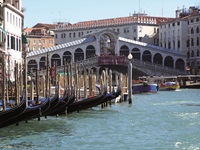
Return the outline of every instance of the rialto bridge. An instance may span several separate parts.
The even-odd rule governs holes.
[[[53,67],[55,61],[57,65],[62,71],[64,60],[68,62],[72,61],[73,64],[81,64],[87,67],[88,70],[95,69],[98,73],[103,68],[110,68],[119,72],[123,73],[127,72],[127,56],[131,53],[133,57],[132,61],[133,67],[133,75],[137,76],[146,75],[175,75],[186,74],[186,55],[181,52],[179,52],[144,43],[128,39],[118,36],[118,33],[111,30],[104,30],[97,32],[88,34],[88,35],[81,39],[74,41],[54,46],[50,48],[32,51],[27,54],[28,69],[37,69],[42,71],[46,68],[47,54],[48,54],[49,63],[49,67]]]

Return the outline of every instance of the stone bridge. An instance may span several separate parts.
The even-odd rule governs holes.
[[[97,72],[100,72],[101,68],[106,67],[123,73],[127,72],[127,56],[131,53],[133,57],[132,61],[133,65],[133,73],[140,75],[177,75],[186,74],[186,56],[184,52],[168,49],[163,48],[153,45],[117,36],[120,35],[112,30],[104,30],[96,33],[92,33],[81,39],[74,41],[62,44],[49,48],[30,52],[27,56],[28,67],[29,71],[32,68],[36,68],[41,71],[46,68],[47,55],[48,53],[48,60],[50,63],[50,67],[53,67],[55,61],[57,65],[61,71],[65,59],[68,63],[70,61],[74,64],[81,64],[87,67],[89,71],[92,68],[97,70]]]

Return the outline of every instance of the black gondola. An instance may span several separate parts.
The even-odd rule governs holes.
[[[59,101],[57,105],[53,108],[44,114],[47,116],[48,114],[49,116],[52,115],[57,115],[60,110],[61,112],[61,109],[65,109],[69,101],[69,99],[68,90],[66,89],[64,93],[64,96],[61,98],[59,98]]]
[[[103,103],[105,103],[112,100],[117,97],[121,94],[121,89],[120,85],[119,85],[116,92],[114,91],[111,93],[106,95],[106,97],[100,101],[98,101],[100,102],[96,104],[99,105]]]
[[[24,112],[26,108],[26,102],[25,97],[23,97],[19,105],[16,106],[12,108],[9,108],[5,111],[1,111],[0,114],[0,127],[2,123],[10,119],[12,119],[12,118],[17,116]]]
[[[55,95],[50,101],[50,105],[48,109],[42,113],[42,116],[46,116],[53,110],[55,109],[53,108],[56,108],[58,104],[59,106],[60,98],[59,100],[59,95],[58,91],[56,91]]]
[[[107,90],[105,85],[104,84],[102,92],[98,95],[94,97],[88,98],[81,100],[76,101],[70,105],[69,105],[67,109],[67,113],[71,113],[75,111],[79,111],[85,109],[91,108],[91,107],[95,106],[106,97]]]
[[[56,110],[56,108],[49,113],[48,115],[53,116],[54,115],[58,115],[67,114],[67,107],[73,103],[75,99],[75,95],[73,94],[69,96],[68,95],[68,100],[66,103],[65,98],[60,102],[59,107],[58,106]]]
[[[21,121],[25,121],[36,118],[36,117],[40,117],[43,111],[47,110],[48,109],[50,105],[49,98],[48,98],[44,101],[46,102],[43,102],[40,104],[33,106],[27,106],[24,112],[21,113],[21,114],[11,118],[6,121],[5,121],[0,124],[0,128],[8,126],[14,124],[19,123]]]

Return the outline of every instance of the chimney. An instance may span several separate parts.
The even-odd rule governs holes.
[[[176,10],[176,18],[179,18],[180,16],[180,10]]]

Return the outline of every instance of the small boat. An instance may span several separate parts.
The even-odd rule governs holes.
[[[174,91],[180,88],[179,84],[177,83],[179,82],[168,81],[170,82],[165,82],[160,84],[159,87],[159,91]]]
[[[150,83],[146,81],[139,80],[137,83],[134,81],[133,80],[132,90],[132,94],[149,93],[157,93],[158,89],[158,85],[154,83]]]
[[[100,101],[98,101],[100,102],[95,105],[101,105],[99,104],[105,103],[109,101],[111,101],[116,98],[121,94],[121,89],[120,84],[117,89],[117,91],[114,91],[111,93],[106,94],[106,97]]]
[[[42,112],[48,109],[50,104],[49,102],[49,98],[46,98],[44,102],[39,101],[42,103],[36,105],[28,106],[26,108],[22,113],[9,119],[8,119],[0,124],[0,128],[8,126],[14,124],[18,123],[22,121],[25,121],[39,117],[42,115]]]
[[[87,98],[80,100],[75,101],[70,105],[69,105],[67,109],[67,113],[71,113],[73,112],[82,110],[90,108],[97,105],[106,97],[107,91],[106,87],[104,84],[102,91],[99,95],[93,97]]]
[[[54,98],[53,96],[50,100],[50,105],[48,109],[44,111],[43,110],[42,116],[48,116],[49,113],[57,107],[58,104],[59,106],[60,99],[59,98],[59,94],[57,90],[54,96]]]
[[[177,76],[178,82],[179,80],[180,88],[200,88],[200,75],[181,75]]]
[[[48,112],[48,115],[51,116],[58,115],[67,114],[67,106],[72,104],[74,102],[75,98],[75,96],[73,92],[72,95],[68,95],[68,91],[67,88],[65,93],[64,91],[65,95],[64,93],[63,99],[62,97],[59,103],[52,111]]]
[[[25,111],[26,107],[26,101],[24,95],[19,105],[12,107],[8,108],[4,111],[0,111],[0,127],[2,123],[7,121],[8,120],[13,118],[19,115]]]

